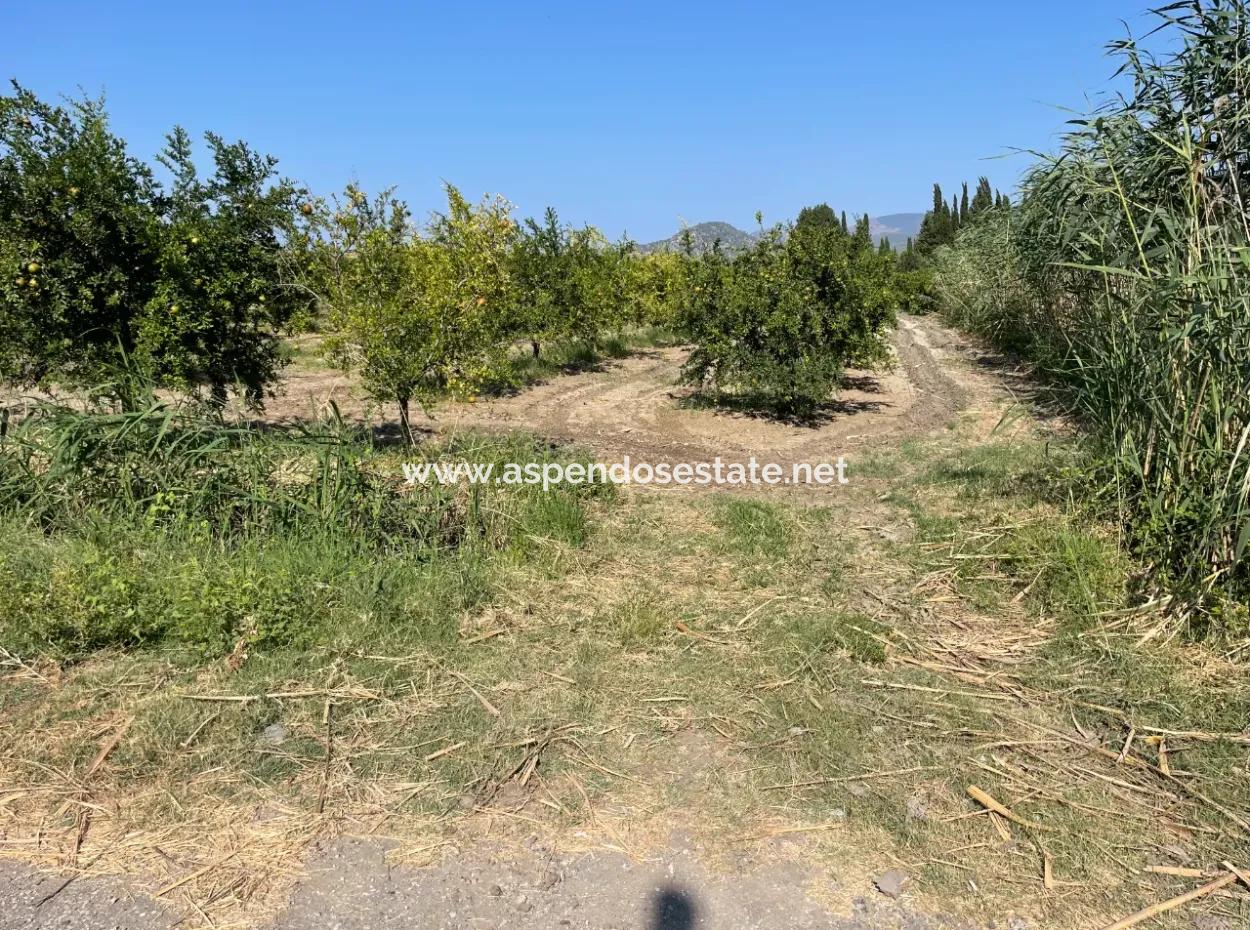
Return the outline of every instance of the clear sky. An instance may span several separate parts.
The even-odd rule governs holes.
[[[0,70],[44,96],[105,93],[116,130],[139,156],[150,159],[173,123],[243,139],[280,158],[283,172],[324,194],[355,178],[369,190],[394,185],[419,216],[438,205],[442,178],[470,194],[503,193],[526,215],[554,204],[564,218],[644,241],[671,235],[681,221],[725,220],[750,229],[757,208],[769,223],[793,217],[802,205],[823,201],[847,212],[881,214],[924,210],[934,179],[949,185],[984,174],[1009,191],[1025,161],[993,158],[1013,148],[1050,148],[1070,108],[1108,90],[1113,66],[1102,51],[1107,40],[1147,29],[1146,0],[894,0],[890,2],[606,2],[547,3],[540,0],[399,3],[63,2],[5,3]]]

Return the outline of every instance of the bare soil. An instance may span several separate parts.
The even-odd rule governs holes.
[[[797,462],[820,462],[939,430],[961,412],[993,395],[1002,396],[1001,385],[976,368],[989,357],[975,346],[929,317],[903,316],[895,335],[893,369],[882,372],[851,371],[836,399],[822,408],[809,422],[795,424],[761,414],[727,410],[702,403],[691,389],[677,386],[679,370],[689,350],[675,348],[640,351],[625,359],[604,361],[594,370],[553,378],[504,397],[448,405],[416,420],[416,427],[437,435],[463,430],[526,431],[555,441],[574,442],[605,458],[667,463],[706,461],[718,456],[727,463],[754,457],[787,466]],[[266,416],[281,423],[323,416],[333,405],[346,417],[384,428],[394,425],[395,409],[370,401],[350,376],[332,370],[295,368],[267,407]]]

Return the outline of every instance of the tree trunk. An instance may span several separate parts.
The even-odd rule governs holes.
[[[534,359],[537,360],[540,356],[540,343],[536,340],[531,340],[532,354]]]
[[[415,441],[412,432],[410,418],[410,398],[406,396],[401,396],[397,398],[399,407],[401,432],[402,435],[409,445],[415,445]]]

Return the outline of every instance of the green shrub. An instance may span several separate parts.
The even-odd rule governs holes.
[[[843,233],[840,226],[810,225],[795,229],[783,244],[779,228],[767,232],[731,260],[715,248],[697,259],[690,256],[678,326],[695,347],[683,369],[683,380],[702,389],[729,395],[788,414],[809,415],[831,398],[847,365],[872,365],[887,357],[884,329],[893,321],[892,258]]]

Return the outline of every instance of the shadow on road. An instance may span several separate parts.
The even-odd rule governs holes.
[[[653,901],[651,918],[646,930],[693,930],[698,915],[697,908],[692,898],[684,891],[674,888],[665,888],[658,892]]]

